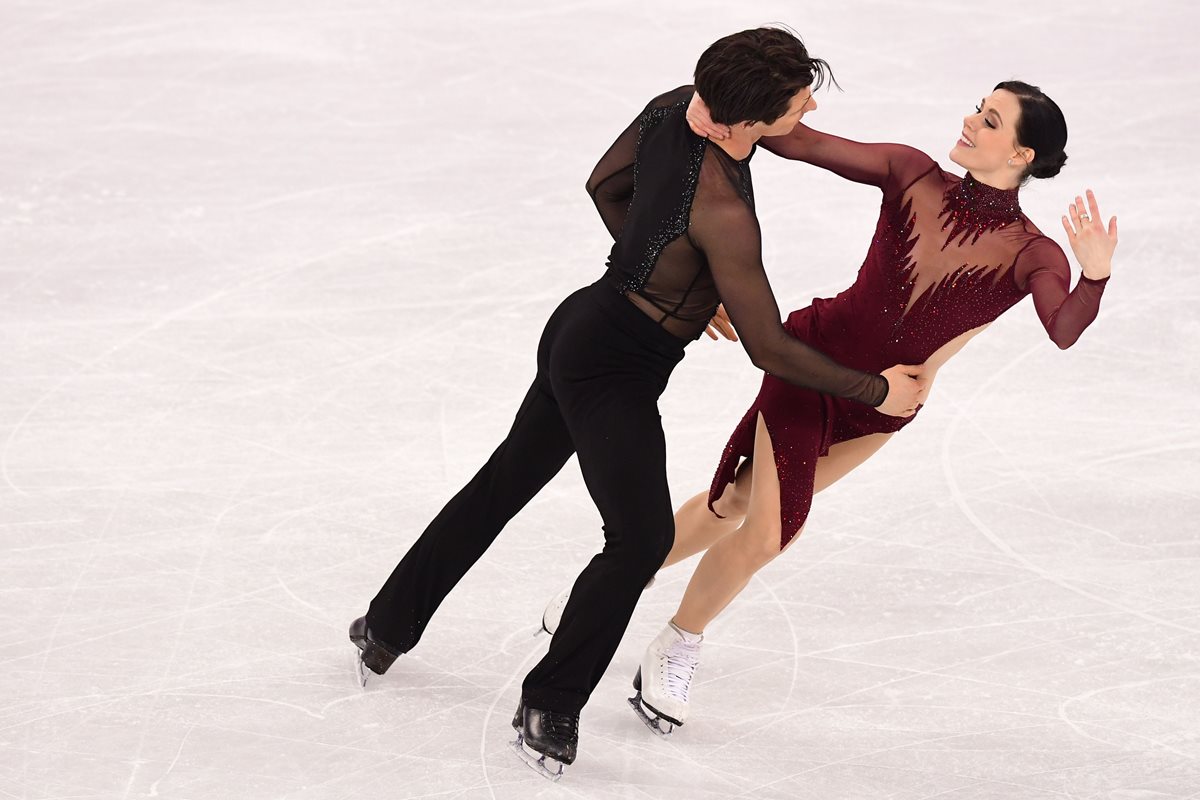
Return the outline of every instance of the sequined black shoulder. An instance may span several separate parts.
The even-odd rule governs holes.
[[[706,147],[707,141],[691,132],[685,118],[688,103],[687,99],[665,106],[648,108],[641,116],[634,166],[634,197],[647,188],[647,162],[651,162],[655,169],[656,184],[665,179],[678,183],[671,209],[659,218],[659,223],[642,244],[637,261],[626,275],[620,289],[624,291],[637,291],[644,286],[665,246],[686,232]],[[686,161],[673,171],[664,162],[680,158]],[[657,195],[662,193],[664,186],[656,185],[652,190]]]

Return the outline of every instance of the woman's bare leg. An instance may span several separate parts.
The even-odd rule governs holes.
[[[748,460],[739,468],[734,482],[726,487],[721,496],[713,506],[721,518],[708,509],[708,492],[699,493],[688,500],[675,513],[675,539],[674,544],[663,566],[667,567],[708,549],[721,539],[733,533],[742,523],[747,512],[752,476],[752,460]]]
[[[708,549],[693,575],[673,621],[679,628],[699,634],[737,596],[759,569],[779,555],[781,538],[780,495],[772,443],[761,413],[756,424],[753,470],[745,519],[740,528],[720,539]],[[892,434],[875,434],[835,445],[817,462],[814,492],[827,488],[865,461],[886,443]],[[802,529],[791,541],[798,539]]]
[[[815,475],[814,494],[821,492],[844,477],[871,457],[891,439],[894,433],[877,433],[839,443],[831,446],[827,455],[818,459]]]

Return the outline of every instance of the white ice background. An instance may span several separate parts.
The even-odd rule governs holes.
[[[1200,797],[1200,467],[1197,169],[1199,11],[1189,2],[549,2],[5,0],[0,8],[0,798],[803,798],[1147,800]],[[546,647],[531,637],[543,605],[601,545],[599,522],[573,463],[514,522],[445,603],[420,646],[365,692],[355,686],[345,631],[428,520],[479,466],[504,434],[533,371],[534,343],[556,302],[600,274],[610,242],[582,186],[597,157],[653,94],[689,81],[696,55],[719,35],[774,20],[792,24],[833,67],[845,91],[823,91],[810,124],[854,139],[904,141],[945,159],[971,107],[1001,79],[1039,83],[1063,106],[1072,131],[1063,175],[1022,192],[1025,211],[1065,247],[1058,216],[1088,186],[1121,222],[1121,242],[1098,322],[1066,353],[1054,348],[1025,300],[945,368],[922,418],[816,503],[803,540],[764,570],[709,631],[689,722],[672,740],[653,739],[624,703],[640,652],[674,610],[694,562],[667,570],[644,597],[608,673],[582,715],[581,756],[559,785],[543,782],[507,749],[521,678]],[[753,162],[768,268],[785,311],[848,286],[870,241],[878,192],[761,152]],[[675,501],[705,488],[726,437],[758,388],[758,376],[736,344],[696,342],[662,400]]]

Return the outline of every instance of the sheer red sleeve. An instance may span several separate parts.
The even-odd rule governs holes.
[[[784,158],[806,162],[833,172],[848,180],[876,186],[888,193],[904,190],[925,173],[936,167],[935,162],[922,152],[906,145],[883,143],[865,144],[814,130],[803,124],[798,124],[791,133],[783,136],[762,138],[759,143],[764,148]]]
[[[1019,288],[1032,294],[1037,314],[1050,337],[1059,348],[1065,349],[1071,346],[1096,317],[1103,292],[1108,279],[1095,280],[1082,276],[1074,288],[1069,290],[1071,273],[1065,254],[1057,244],[1045,237],[1039,237],[1026,246],[1018,255],[1014,268],[1014,279]]]

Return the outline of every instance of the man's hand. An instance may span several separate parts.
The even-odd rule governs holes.
[[[888,383],[889,387],[888,393],[884,401],[876,410],[886,415],[906,418],[914,415],[917,407],[925,398],[928,387],[923,379],[924,365],[896,365],[881,373]]]

